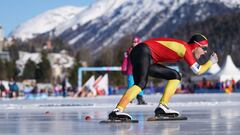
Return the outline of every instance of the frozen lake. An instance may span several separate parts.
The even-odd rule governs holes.
[[[126,112],[130,113],[133,117],[139,120],[139,123],[124,123],[104,124],[100,124],[99,121],[106,119],[108,114],[114,107],[121,96],[114,96],[90,98],[80,98],[76,99],[72,98],[54,98],[38,100],[26,100],[22,99],[10,100],[1,100],[0,103],[1,110],[0,111],[0,134],[7,135],[14,135],[19,134],[24,135],[28,134],[35,135],[85,135],[124,135],[128,134],[133,135],[133,134],[140,135],[142,134],[147,135],[157,134],[170,135],[205,135],[209,134],[220,135],[240,135],[240,94],[205,94],[181,95],[180,94],[174,96],[169,106],[179,111],[183,115],[188,117],[188,120],[184,121],[168,121],[150,122],[146,121],[147,118],[154,115],[154,110],[158,103],[161,95],[145,95],[145,98],[149,105],[136,105],[135,103],[129,104]],[[91,120],[85,120],[86,116],[90,116]]]

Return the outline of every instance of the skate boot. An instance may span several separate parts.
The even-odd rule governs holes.
[[[169,117],[177,117],[181,114],[179,112],[171,109],[166,106],[167,105],[160,104],[159,107],[158,106],[155,110],[155,117],[159,117],[163,116],[166,117],[164,116]]]
[[[148,104],[144,101],[143,96],[139,95],[137,95],[138,106],[139,105],[145,105]]]
[[[111,120],[122,120],[123,121],[132,120],[132,116],[130,116],[130,115],[126,113],[120,112],[120,110],[116,108],[116,109],[113,110],[109,115],[108,119]]]

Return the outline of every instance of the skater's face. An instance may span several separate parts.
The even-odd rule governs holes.
[[[196,47],[193,51],[193,52],[195,59],[199,59],[201,56],[202,55],[206,53],[207,53],[206,49],[202,47]]]
[[[134,47],[139,43],[134,42],[133,44],[133,48]]]

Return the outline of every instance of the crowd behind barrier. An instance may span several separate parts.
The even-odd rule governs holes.
[[[38,84],[34,81],[30,81],[26,82],[18,83],[11,79],[10,81],[0,81],[0,98],[14,98],[23,97],[27,99],[40,99],[50,97],[75,97],[78,92],[77,88],[74,88],[70,86],[66,86],[62,84],[56,84],[53,86],[50,84]],[[227,80],[223,82],[207,80],[205,77],[203,80],[197,82],[193,82],[189,79],[190,80],[185,81],[177,88],[176,93],[182,93],[186,94],[195,93],[225,93],[240,92],[240,81],[231,80]],[[144,89],[144,93],[146,94],[150,94],[163,93],[164,88],[165,84],[164,82],[158,83],[160,84],[154,85],[151,81],[148,86]],[[116,95],[123,94],[126,90],[127,86],[109,86],[109,95]],[[79,94],[81,98],[82,97],[92,96],[94,94],[90,94],[91,90],[80,91],[85,93],[86,94]],[[87,95],[85,92],[89,92]]]

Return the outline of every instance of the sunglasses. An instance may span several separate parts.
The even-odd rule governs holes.
[[[209,50],[208,49],[208,47],[200,47],[205,51]]]

